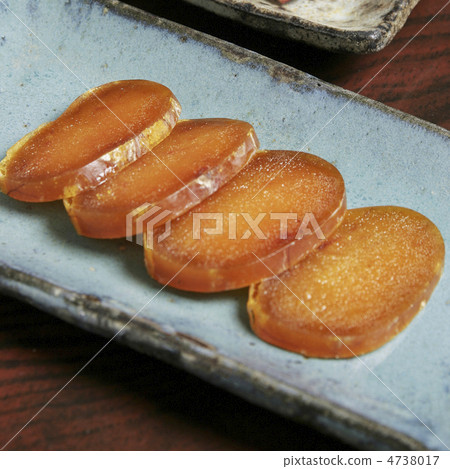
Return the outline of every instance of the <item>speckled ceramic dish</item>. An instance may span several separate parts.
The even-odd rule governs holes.
[[[77,237],[61,203],[31,204],[18,202],[0,193],[0,288],[83,328],[111,337],[138,312],[117,339],[145,353],[153,354],[245,398],[291,418],[308,423],[363,448],[443,448],[450,445],[449,341],[450,327],[449,273],[447,268],[430,301],[405,332],[380,349],[360,359],[334,360],[307,359],[259,341],[250,331],[246,310],[247,289],[221,294],[190,294],[168,289],[162,290],[145,272],[142,248],[124,240],[108,241]],[[243,49],[143,13],[117,2],[68,2],[8,0],[9,10],[0,3],[0,65],[2,72],[0,87],[0,150],[2,154],[25,133],[60,114],[73,99],[90,87],[117,79],[142,78],[161,82],[171,88],[183,106],[182,118],[225,117],[246,120],[253,124],[264,148],[298,149],[305,144],[308,150],[335,164],[346,180],[349,207],[392,204],[414,208],[436,223],[448,243],[450,232],[448,179],[450,166],[448,134],[440,128],[325,83],[303,73]]]
[[[288,3],[282,4],[274,0],[185,0],[191,3],[223,16],[231,18],[253,27],[278,35],[305,42],[324,49],[362,53],[366,53],[378,51],[385,47],[402,27],[410,13],[419,0],[379,0],[375,1],[359,0],[292,0]]]

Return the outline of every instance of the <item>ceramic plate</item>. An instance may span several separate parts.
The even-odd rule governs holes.
[[[375,2],[364,0],[293,0],[282,5],[276,0],[186,0],[191,3],[223,16],[231,18],[253,27],[278,35],[305,42],[315,46],[331,50],[365,53],[378,51],[385,47],[403,26],[410,13],[419,0],[380,0]]]
[[[146,275],[141,247],[124,240],[112,241],[93,240],[77,236],[60,202],[41,204],[20,203],[0,193],[0,282],[2,290],[25,300],[87,330],[111,336],[139,312],[117,338],[137,349],[160,357],[238,395],[291,418],[308,423],[360,447],[441,449],[450,444],[449,342],[450,324],[449,274],[447,269],[427,306],[403,333],[379,350],[360,359],[334,360],[307,359],[257,340],[250,330],[246,312],[247,289],[221,294],[199,295],[163,289]],[[8,9],[0,3],[0,66],[3,74],[0,84],[0,150],[2,154],[27,132],[58,116],[73,99],[91,87],[117,79],[142,78],[160,82],[170,87],[183,105],[182,118],[227,117],[252,122],[264,148],[299,149],[302,145],[336,165],[346,180],[349,207],[392,204],[414,208],[435,222],[448,242],[450,232],[448,180],[450,169],[448,134],[440,128],[325,83],[296,70],[240,48],[114,2],[97,3],[74,0],[65,2],[8,0]]]

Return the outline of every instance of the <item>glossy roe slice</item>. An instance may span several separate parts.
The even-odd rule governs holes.
[[[172,222],[170,235],[162,241],[158,241],[165,229],[161,226],[155,230],[152,242],[145,245],[145,259],[149,274],[163,284],[167,283],[179,289],[202,292],[229,290],[242,287],[272,275],[271,270],[278,273],[290,267],[317,245],[323,242],[306,214],[313,214],[325,237],[333,231],[342,219],[346,207],[344,182],[337,169],[322,159],[312,155],[290,151],[260,151],[246,167],[232,180],[200,205]],[[302,237],[300,228],[305,220],[308,233]],[[284,231],[280,218],[287,214]],[[217,218],[199,221],[199,217]]]
[[[274,278],[268,279],[250,288],[248,310],[252,329],[260,338],[274,345],[312,357],[344,358],[369,352],[383,345],[406,327],[416,314],[425,304],[438,281],[443,269],[444,257],[444,242],[436,226],[421,214],[405,208],[393,207],[374,207],[349,210],[340,226],[328,241],[291,269]]]
[[[161,84],[144,80],[128,80],[109,83],[88,91],[75,100],[60,117],[53,121],[42,125],[24,137],[7,151],[7,155],[0,163],[0,189],[15,199],[31,202],[44,202],[73,196],[84,190],[96,187],[113,174],[146,153],[168,135],[176,123],[181,109],[178,102],[170,90]]]
[[[64,201],[67,210],[78,233],[85,236],[100,238],[115,238],[142,232],[142,224],[134,222],[128,226],[134,231],[126,232],[127,215],[137,208],[135,221],[146,211],[138,208],[148,204],[148,208],[154,206],[171,212],[163,221],[180,215],[199,203],[227,182],[246,164],[256,151],[259,145],[254,129],[250,124],[242,121],[227,119],[196,119],[179,122],[169,136],[150,152],[94,190],[84,192],[73,198]]]

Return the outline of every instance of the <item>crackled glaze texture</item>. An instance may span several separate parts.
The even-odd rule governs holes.
[[[310,359],[273,347],[255,338],[250,329],[245,306],[248,290],[202,295],[179,292],[168,287],[158,294],[161,286],[149,278],[143,262],[142,247],[122,240],[96,240],[77,236],[61,202],[42,204],[25,204],[0,193],[0,290],[19,296],[79,326],[110,337],[140,311],[118,338],[130,346],[165,359],[253,402],[292,418],[310,423],[359,447],[386,449],[444,449],[450,443],[450,393],[448,388],[450,316],[449,291],[450,269],[445,269],[441,280],[425,308],[405,331],[384,347],[363,357],[364,362],[422,419],[426,427],[356,359],[338,361]],[[183,118],[227,117],[252,123],[264,148],[303,149],[320,156],[337,167],[345,181],[349,207],[391,204],[414,208],[436,224],[448,245],[450,234],[448,176],[450,169],[448,134],[443,129],[354,94],[249,51],[139,11],[118,2],[68,2],[8,0],[9,7],[90,86],[130,77],[153,80],[168,86],[183,105]],[[2,155],[29,129],[56,118],[72,100],[86,89],[0,2],[0,64],[2,72],[0,118],[0,150]],[[324,125],[344,107],[339,117]]]

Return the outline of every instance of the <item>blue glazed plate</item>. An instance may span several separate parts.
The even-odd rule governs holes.
[[[182,293],[168,288],[154,297],[161,287],[146,276],[141,248],[124,240],[105,241],[82,238],[75,233],[61,203],[25,204],[0,194],[0,288],[85,329],[111,337],[139,311],[139,315],[119,334],[118,339],[141,351],[158,356],[247,399],[296,420],[306,422],[358,446],[368,448],[420,448],[443,449],[450,444],[450,371],[449,276],[447,268],[428,305],[405,331],[389,344],[361,359],[335,360],[308,359],[263,343],[250,332],[246,312],[247,290],[207,295]],[[98,3],[75,0],[65,2],[8,0],[7,7],[0,3],[0,64],[2,72],[0,87],[0,150],[3,155],[12,144],[41,123],[56,118],[73,99],[91,87],[117,79],[142,78],[160,82],[170,87],[183,105],[182,118],[225,117],[247,120],[255,126],[263,148],[298,149],[302,146],[335,164],[346,180],[349,207],[392,204],[414,208],[436,223],[447,242],[450,236],[449,201],[450,152],[448,134],[443,129],[325,83],[296,70],[237,47],[152,16],[117,2]]]

